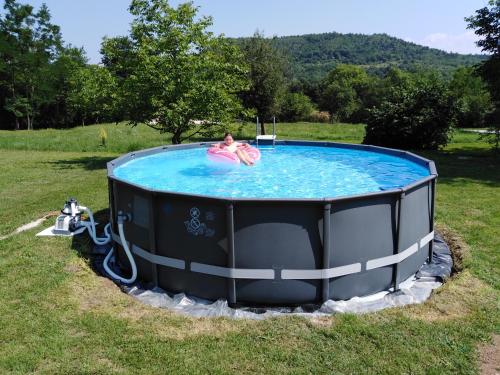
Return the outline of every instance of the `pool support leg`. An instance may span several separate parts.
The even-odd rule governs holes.
[[[433,179],[431,182],[430,193],[431,197],[430,216],[430,225],[429,232],[432,232],[434,229],[434,219],[435,201],[436,179]],[[433,260],[433,243],[434,239],[430,239],[432,240],[429,243],[429,248],[428,261],[429,265]]]
[[[229,203],[226,208],[226,223],[227,239],[228,261],[228,268],[235,268],[235,259],[234,226],[234,207],[232,203]],[[236,295],[235,278],[227,278],[228,288],[228,301],[230,305],[236,305]]]
[[[394,254],[398,254],[400,252],[401,244],[401,221],[402,203],[405,197],[405,192],[401,192],[397,201],[397,215],[396,234],[395,249]],[[393,287],[394,291],[399,290],[399,262],[395,262],[393,266]]]
[[[115,206],[114,199],[114,184],[112,180],[108,177],[108,187],[109,207],[109,221],[111,224],[112,231],[113,231],[114,213],[114,204]]]
[[[149,241],[150,247],[149,251],[153,254],[157,254],[157,242],[156,240],[157,224],[159,221],[155,216],[156,211],[155,206],[156,208],[156,194],[152,192],[149,207],[149,223],[153,225],[154,230],[149,232]],[[159,276],[158,265],[152,261],[151,265],[152,269],[152,276],[153,274],[152,280],[153,284],[157,287],[159,286]]]
[[[331,213],[331,204],[329,203],[324,205],[323,220],[323,260],[322,264],[324,270],[330,268],[330,237],[331,227],[330,223]],[[326,302],[329,298],[330,293],[329,286],[330,279],[326,278],[322,280],[322,302]]]

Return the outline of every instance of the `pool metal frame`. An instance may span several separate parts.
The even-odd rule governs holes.
[[[132,214],[132,221],[125,224],[125,235],[138,266],[138,278],[171,292],[181,292],[208,299],[226,298],[232,306],[242,303],[257,305],[293,305],[324,302],[329,299],[344,299],[373,293],[391,288],[397,290],[401,281],[414,274],[424,262],[432,260],[434,229],[434,205],[437,173],[434,162],[409,152],[368,145],[358,145],[328,142],[294,141],[276,141],[276,145],[301,145],[344,148],[372,151],[397,156],[427,167],[430,174],[404,187],[364,194],[323,199],[227,198],[153,190],[122,180],[113,175],[113,169],[138,157],[184,149],[208,147],[211,143],[199,143],[158,147],[126,154],[107,164],[112,235],[116,243],[118,263],[126,273],[128,266],[117,231],[117,215],[119,211]],[[223,216],[224,222],[214,219]],[[363,228],[352,228],[359,223]]]

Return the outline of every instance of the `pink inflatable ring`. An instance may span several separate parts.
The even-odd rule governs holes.
[[[238,164],[241,162],[239,158],[236,154],[225,149],[216,146],[212,146],[207,151],[207,155],[209,159],[218,162],[222,162],[234,164]],[[253,147],[248,147],[250,148],[245,148],[245,150],[249,156],[254,162],[261,158],[260,152],[257,148]]]

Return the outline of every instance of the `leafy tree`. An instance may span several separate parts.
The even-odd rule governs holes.
[[[306,119],[310,116],[314,109],[314,107],[311,101],[307,95],[300,93],[292,93],[290,92],[285,95],[282,105],[281,114],[281,118],[286,121],[290,121],[293,122]]]
[[[357,66],[341,64],[331,71],[323,82],[322,107],[330,113],[332,119],[336,119],[340,121],[350,121],[357,122],[366,119],[366,109],[373,105],[374,97],[373,92],[375,85],[375,79],[369,76],[363,68]]]
[[[137,61],[137,56],[133,41],[129,36],[119,36],[117,37],[109,38],[105,37],[102,42],[100,52],[103,57],[101,63],[113,76],[118,88],[123,88],[125,80],[133,74],[135,67],[141,63]],[[125,119],[128,119],[127,110],[128,106],[126,102],[128,95],[117,95],[115,98],[114,116],[117,121]]]
[[[321,101],[322,89],[321,80],[309,80],[301,79],[299,80],[293,80],[289,87],[289,91],[293,93],[302,93],[306,95],[312,102],[315,106],[319,106]]]
[[[489,0],[489,6],[477,10],[475,15],[467,18],[468,28],[475,29],[475,33],[483,38],[476,43],[482,50],[491,54],[488,60],[484,61],[479,67],[478,71],[488,85],[490,90],[494,105],[494,109],[486,116],[486,122],[490,124],[489,131],[485,137],[493,144],[495,150],[499,151],[500,131],[500,0]]]
[[[124,114],[131,124],[144,123],[163,132],[172,133],[172,143],[177,144],[195,134],[210,136],[240,114],[242,107],[236,94],[247,87],[246,69],[242,62],[242,57],[237,47],[221,36],[215,36],[207,30],[212,24],[212,18],[197,16],[197,8],[190,3],[181,4],[176,8],[171,7],[166,0],[132,0],[129,10],[134,17],[129,38],[104,42],[105,64],[123,77],[120,86],[121,104],[124,110]]]
[[[480,77],[476,75],[473,68],[462,67],[456,70],[449,85],[451,93],[455,98],[457,106],[457,126],[462,127],[479,127],[484,126],[485,117],[492,105],[490,95],[484,82]]]
[[[487,130],[487,132],[481,134],[479,138],[485,140],[492,145],[494,151],[498,153],[500,150],[500,106],[497,105],[491,112],[487,114],[485,121],[490,125]]]
[[[106,37],[102,41],[100,52],[102,56],[102,65],[105,67],[117,77],[121,79],[127,78],[133,70],[133,68],[137,63],[135,60],[133,41],[128,37],[124,36],[110,38]]]
[[[53,100],[56,94],[48,77],[50,72],[50,65],[54,60],[62,47],[62,42],[59,27],[50,23],[50,12],[44,3],[35,14],[33,6],[17,4],[15,0],[6,0],[4,5],[5,15],[0,20],[0,33],[3,41],[0,45],[0,54],[2,62],[1,70],[3,74],[2,84],[8,87],[9,97],[5,102],[7,110],[13,114],[16,122],[16,129],[20,128],[19,119],[24,118],[29,129],[33,128],[34,119],[42,106]]]
[[[436,149],[447,144],[450,130],[454,123],[455,108],[453,98],[449,93],[445,83],[436,76],[431,74],[413,80],[401,81],[400,85],[395,87],[383,100],[381,104],[372,109],[367,122],[366,133],[363,143],[406,149]]]
[[[250,87],[240,94],[246,107],[255,109],[261,123],[261,133],[266,135],[265,126],[265,122],[270,120],[272,116],[278,114],[281,102],[286,90],[286,63],[282,55],[276,50],[272,46],[271,40],[267,39],[257,31],[252,37],[247,39],[243,42],[242,49],[246,60],[249,65],[249,73]]]
[[[32,114],[31,108],[28,99],[24,97],[18,96],[13,97],[7,97],[5,101],[4,109],[13,114],[16,120],[20,118],[27,117],[31,116]],[[19,123],[17,122],[16,126],[16,130],[19,129]]]
[[[1,80],[1,85],[5,88],[6,96],[4,102],[4,109],[11,113],[15,120],[15,128],[19,130],[20,126],[19,118],[25,117],[25,110],[28,103],[26,96],[20,91],[23,69],[22,64],[22,50],[21,46],[24,41],[29,38],[31,25],[34,23],[33,14],[33,7],[28,5],[21,5],[11,0],[6,0],[4,6],[5,15],[0,20],[0,33],[1,37],[0,50],[0,69],[2,73]]]
[[[98,123],[99,121],[112,119],[115,106],[115,101],[117,93],[116,81],[113,76],[106,68],[95,65],[90,65],[79,68],[73,71],[70,77],[70,90],[68,95],[69,103],[74,112],[78,114],[81,119],[83,125],[85,125],[85,121],[94,123]]]
[[[500,0],[489,0],[489,6],[477,10],[475,15],[465,19],[468,23],[468,29],[475,29],[476,34],[483,38],[477,42],[477,45],[482,48],[482,51],[497,55],[500,53],[500,46],[499,42],[500,38]]]
[[[393,95],[394,90],[402,89],[409,86],[413,85],[415,81],[415,74],[405,71],[395,67],[391,67],[386,73],[384,77],[381,79],[379,87],[380,93],[383,96],[389,95]]]
[[[78,115],[74,110],[70,103],[71,79],[75,71],[86,66],[87,60],[83,49],[69,46],[61,51],[54,62],[49,65],[49,75],[51,84],[55,93],[56,93],[52,100],[41,107],[39,113],[39,117],[43,126],[52,127],[69,127],[78,122]]]

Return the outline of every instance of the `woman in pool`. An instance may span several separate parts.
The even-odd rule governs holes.
[[[219,144],[213,145],[215,146],[228,151],[236,154],[241,161],[247,165],[253,165],[254,161],[250,157],[245,149],[251,148],[247,143],[243,143],[235,142],[231,133],[227,132],[224,136],[224,142]]]

